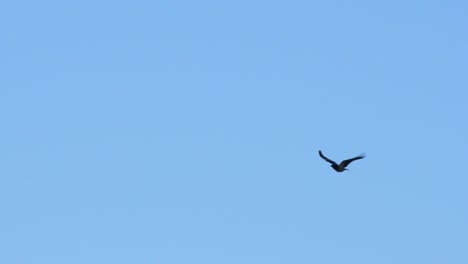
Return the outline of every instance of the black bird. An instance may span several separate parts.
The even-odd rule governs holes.
[[[335,171],[340,172],[347,170],[349,170],[345,168],[352,162],[359,159],[363,159],[365,156],[365,154],[362,154],[356,157],[350,159],[344,160],[338,165],[337,163],[331,160],[324,156],[320,150],[319,149],[319,154],[321,158],[322,158],[326,161],[332,164],[331,166]]]

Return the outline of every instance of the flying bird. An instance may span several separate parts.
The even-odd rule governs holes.
[[[326,161],[332,164],[331,166],[335,171],[340,172],[347,170],[349,170],[345,168],[352,162],[356,160],[363,159],[365,156],[365,154],[362,154],[356,157],[350,159],[344,160],[339,164],[338,164],[332,160],[331,160],[324,156],[320,150],[319,149],[319,154],[321,158],[322,158]]]

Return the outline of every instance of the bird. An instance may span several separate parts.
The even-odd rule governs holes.
[[[326,161],[332,164],[331,166],[335,171],[340,172],[347,170],[349,170],[345,168],[352,162],[356,160],[363,159],[365,156],[365,154],[362,154],[353,158],[345,160],[344,160],[339,164],[331,160],[324,156],[320,150],[319,149],[319,154],[321,158],[322,158]]]

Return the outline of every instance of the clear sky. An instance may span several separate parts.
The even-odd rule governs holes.
[[[0,6],[1,37],[0,136],[0,262],[11,264],[92,264],[96,263],[229,264],[337,263],[358,264],[468,263],[468,92],[468,4],[464,1],[263,1],[25,1],[4,1]],[[317,155],[319,149],[336,162],[364,152],[368,157],[350,164],[348,172],[337,173]]]

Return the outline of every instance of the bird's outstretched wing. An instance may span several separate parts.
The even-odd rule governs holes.
[[[365,154],[362,154],[358,156],[350,159],[344,160],[340,163],[340,166],[343,166],[344,168],[350,164],[352,162],[356,160],[363,159],[365,156]]]
[[[322,158],[326,161],[332,164],[337,166],[337,163],[331,160],[324,156],[320,150],[319,149],[319,154],[321,158]]]

